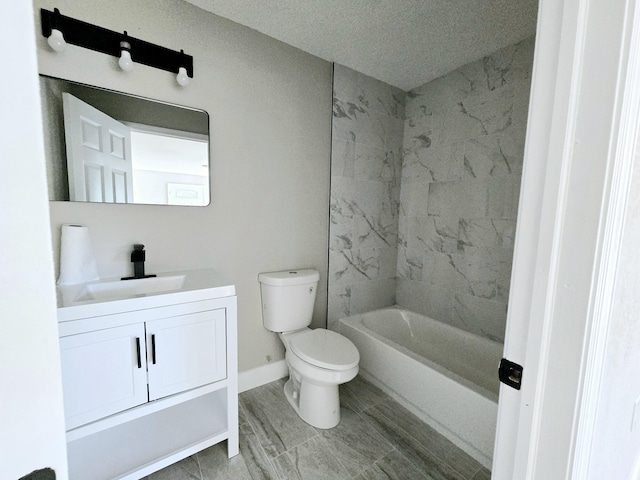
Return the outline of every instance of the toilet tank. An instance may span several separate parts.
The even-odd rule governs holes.
[[[302,269],[258,274],[258,278],[261,284],[263,324],[266,329],[275,332],[283,332],[297,330],[309,326],[311,322],[319,275],[318,271],[311,269]]]

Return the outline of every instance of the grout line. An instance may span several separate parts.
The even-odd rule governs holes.
[[[377,466],[380,461],[384,459],[388,456],[397,451],[400,455],[401,454],[397,449],[396,447],[390,444],[392,446],[392,450],[384,454],[379,458],[374,461],[374,462],[363,469],[355,475],[352,476],[352,478],[355,478],[364,473],[364,472]]]
[[[295,447],[293,447],[290,449],[283,452],[272,459],[270,459],[273,465],[274,471],[276,475],[277,478],[281,479],[285,479],[286,477],[281,476],[279,470],[275,465],[276,465],[275,460],[283,456],[287,456],[288,461],[292,459],[288,458],[288,453],[293,449],[294,449],[310,440],[311,439],[308,440],[303,442]],[[298,472],[296,470],[296,473],[300,473]],[[283,474],[286,472],[282,472]],[[295,463],[294,466],[295,468]]]
[[[205,480],[203,474],[200,461],[200,457],[199,453],[201,452],[197,452],[195,455],[196,462],[198,467],[199,475],[199,476],[201,480]],[[210,446],[209,448],[211,448]]]
[[[424,477],[428,479],[432,479],[433,477],[428,473],[422,471],[421,467],[410,458],[407,456],[401,451],[397,449],[395,449],[400,456],[405,459],[408,463],[416,468],[419,472],[423,474]],[[453,473],[457,473],[459,472],[455,472]]]
[[[313,429],[315,434],[300,443],[293,446],[282,453],[286,453],[291,451],[291,450],[299,447],[313,439],[314,439],[319,436],[322,437],[316,428],[309,425],[309,427]],[[287,406],[289,406],[288,403]],[[305,425],[307,425],[306,422]]]
[[[271,459],[267,458],[271,471],[276,479],[280,479],[284,480],[286,479],[279,474],[279,469],[278,469],[273,461],[275,459]]]
[[[324,438],[321,434],[320,439],[321,443],[322,442],[328,447],[329,451],[331,451],[336,450],[334,446],[328,442],[328,440]],[[339,465],[343,467],[344,471],[348,474],[349,474],[349,470],[337,456],[336,455],[335,459],[339,464]],[[350,477],[354,478],[358,475],[353,475]]]
[[[470,480],[473,480],[485,467],[482,465],[480,465],[478,469],[470,478]]]
[[[238,407],[239,413],[241,409],[242,410],[244,419],[245,419],[245,423],[249,424],[251,426],[250,422],[249,421],[249,417],[246,411],[246,410],[242,404],[242,402],[238,401]],[[241,425],[240,421],[239,420],[239,425]]]
[[[279,479],[283,478],[279,475],[271,458],[267,455],[259,438],[251,422],[247,421],[247,424],[252,432],[255,438],[258,447],[263,455],[264,459],[266,459],[269,468],[270,468],[271,472],[275,478]],[[249,472],[251,476],[251,471],[249,471]],[[248,415],[246,418],[249,419]],[[245,462],[246,465],[246,459]]]
[[[425,445],[398,424],[392,419],[379,410],[378,409],[377,413],[388,420],[397,430],[402,437],[409,441],[417,447],[422,449],[428,453],[433,459],[436,462],[445,470],[451,471],[453,473],[463,476],[462,472],[459,472],[446,460],[427,446]],[[410,463],[420,470],[420,465],[416,464],[415,462],[405,455],[392,444],[397,451]],[[373,420],[369,420],[365,417],[363,417],[366,422],[368,422],[377,432],[380,427],[376,426]],[[395,403],[393,399],[389,398],[388,400]],[[370,407],[371,409],[376,407]]]

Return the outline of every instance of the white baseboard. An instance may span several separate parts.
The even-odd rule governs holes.
[[[248,370],[239,373],[238,378],[238,392],[240,393],[260,386],[282,378],[288,376],[288,368],[285,360],[284,359],[271,363],[270,363]]]

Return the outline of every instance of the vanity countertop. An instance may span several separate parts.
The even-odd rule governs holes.
[[[73,285],[56,285],[58,312],[58,321],[62,322],[79,319],[165,306],[183,302],[214,299],[236,295],[235,286],[224,280],[215,270],[209,269],[159,273],[155,278],[130,280],[122,280],[118,278],[104,279],[95,282]]]

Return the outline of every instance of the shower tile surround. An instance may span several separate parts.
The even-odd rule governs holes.
[[[329,283],[329,328],[333,328],[338,318],[395,304],[497,341],[503,342],[521,176],[534,44],[532,37],[460,68],[406,93],[340,65],[334,67],[334,90]],[[404,120],[404,128],[398,128],[399,120]]]
[[[346,314],[365,311],[393,304],[395,299],[401,161],[404,121],[405,95],[403,91],[339,65],[334,64],[333,126],[332,137],[329,274],[329,326]]]

